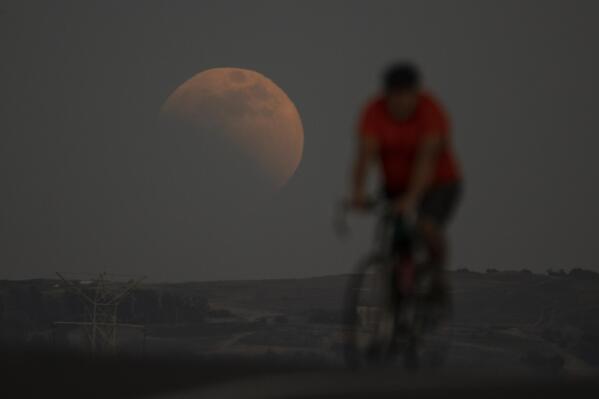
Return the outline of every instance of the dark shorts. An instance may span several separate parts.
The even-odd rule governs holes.
[[[422,220],[429,220],[441,227],[445,226],[451,219],[456,210],[462,194],[462,183],[458,181],[432,187],[426,192],[421,201],[418,208],[418,218]],[[397,198],[397,195],[392,196]]]

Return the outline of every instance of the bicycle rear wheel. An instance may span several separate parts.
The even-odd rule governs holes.
[[[372,257],[362,262],[350,280],[347,293],[345,321],[347,329],[345,339],[345,360],[351,367],[359,367],[369,365],[383,365],[393,360],[396,329],[396,305],[391,268],[391,264],[378,257]]]

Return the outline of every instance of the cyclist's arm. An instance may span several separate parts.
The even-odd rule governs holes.
[[[357,152],[353,167],[352,196],[352,201],[356,206],[364,205],[366,201],[366,184],[370,167],[370,166],[377,157],[379,144],[377,139],[371,135],[361,135],[359,139]]]
[[[410,180],[406,195],[411,203],[417,203],[420,199],[428,187],[433,176],[439,154],[443,145],[444,137],[439,134],[429,134],[423,141],[417,153],[414,168]]]

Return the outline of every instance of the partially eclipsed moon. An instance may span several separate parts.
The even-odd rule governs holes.
[[[254,71],[235,68],[214,68],[199,73],[179,86],[168,98],[161,109],[161,114],[193,126],[199,130],[213,134],[223,134],[227,140],[239,147],[277,187],[283,186],[294,173],[301,160],[303,148],[303,129],[299,113],[291,100],[273,81]]]

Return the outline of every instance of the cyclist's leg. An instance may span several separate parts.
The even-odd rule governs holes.
[[[446,277],[445,268],[447,260],[448,246],[445,231],[445,227],[453,215],[461,195],[461,184],[457,182],[433,188],[427,192],[422,201],[419,208],[418,228],[427,250],[428,258],[428,266],[432,275],[432,287],[431,291],[432,297],[441,300],[446,300],[448,291],[448,283]]]
[[[447,290],[447,286],[445,269],[447,257],[447,241],[442,227],[434,220],[428,217],[424,216],[418,222],[419,233],[425,245],[428,257],[425,267],[432,277],[431,296],[437,298],[441,299],[446,297]]]

